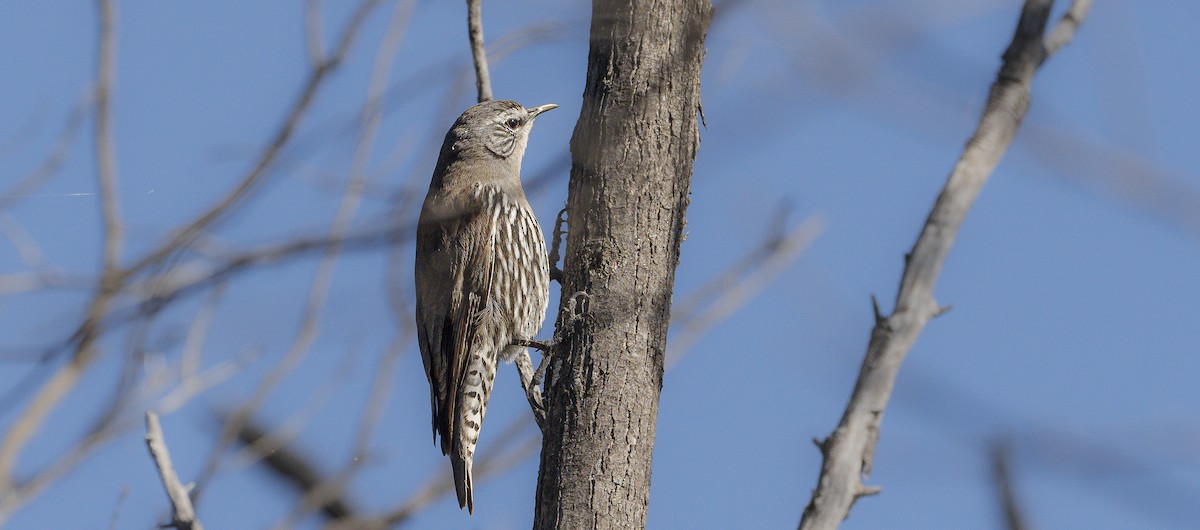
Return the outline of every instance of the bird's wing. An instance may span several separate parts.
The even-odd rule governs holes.
[[[453,253],[450,236],[456,231],[450,222],[446,222],[439,213],[439,202],[430,196],[425,202],[417,228],[416,251],[414,270],[416,302],[416,318],[419,348],[430,388],[433,436],[436,442],[448,410],[446,397],[448,368],[444,345],[451,342],[453,329],[449,315],[451,296],[449,285],[451,280],[450,269]],[[443,437],[443,454],[448,450],[447,438]]]
[[[468,410],[470,400],[486,404],[490,381],[484,383],[484,388],[467,388],[468,365],[478,367],[478,361],[471,360],[473,348],[481,347],[481,326],[488,326],[488,316],[495,266],[494,218],[484,211],[465,219],[463,227],[462,269],[456,273],[462,297],[451,304],[451,315],[455,316],[454,343],[451,355],[449,380],[451,384],[448,399],[453,403],[444,435],[449,434],[451,438],[450,458],[453,470],[453,477],[460,507],[467,507],[469,512],[473,512],[471,463],[482,415],[480,411],[473,430],[463,425],[473,413]],[[487,331],[483,331],[482,336],[490,335]]]
[[[494,253],[491,238],[491,218],[478,203],[427,200],[418,227],[416,264],[417,288],[417,319],[420,347],[431,390],[432,421],[434,432],[441,435],[441,447],[444,454],[449,453],[455,438],[458,399],[466,374],[472,339],[475,335],[481,312],[487,307],[494,267]]]

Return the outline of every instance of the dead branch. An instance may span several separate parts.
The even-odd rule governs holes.
[[[900,364],[929,319],[942,312],[933,297],[933,289],[945,259],[964,217],[986,181],[1011,143],[1029,106],[1033,75],[1054,50],[1048,49],[1045,34],[1053,0],[1026,0],[1012,41],[1004,57],[978,126],[936,202],[912,251],[908,254],[893,313],[886,318],[876,309],[876,321],[862,366],[848,405],[838,426],[827,439],[816,442],[824,458],[818,483],[800,521],[800,529],[833,529],[840,524],[857,498],[876,493],[879,489],[863,486],[862,479],[870,472],[883,414],[890,396]],[[1057,28],[1076,27],[1086,13],[1088,0],[1077,0],[1056,29],[1060,48],[1074,34]]]
[[[165,490],[172,506],[172,522],[165,526],[177,528],[179,530],[203,530],[203,525],[198,521],[189,496],[188,488],[181,483],[173,467],[165,440],[161,428],[158,416],[153,411],[146,411],[147,432],[145,438],[146,444],[158,470]]]

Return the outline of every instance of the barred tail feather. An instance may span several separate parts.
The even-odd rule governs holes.
[[[466,507],[469,513],[473,514],[472,458],[469,453],[461,453],[457,449],[451,456],[454,482],[460,508]]]
[[[483,347],[472,355],[462,382],[458,399],[457,421],[451,454],[456,489],[460,507],[467,507],[473,514],[472,471],[473,458],[494,380],[496,368],[495,352]]]

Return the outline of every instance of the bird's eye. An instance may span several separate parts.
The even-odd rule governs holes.
[[[509,128],[514,129],[518,127],[521,123],[521,121],[515,118],[509,118],[505,123]]]

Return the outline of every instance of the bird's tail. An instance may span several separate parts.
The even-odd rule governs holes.
[[[496,358],[481,351],[481,354],[473,355],[470,363],[466,368],[466,374],[459,395],[458,419],[459,423],[450,457],[452,462],[455,486],[460,506],[473,513],[472,478],[472,470],[473,458],[494,380],[496,369]]]
[[[472,457],[469,453],[465,454],[461,454],[457,451],[451,455],[454,482],[460,508],[466,507],[469,513],[473,515],[472,472]]]

